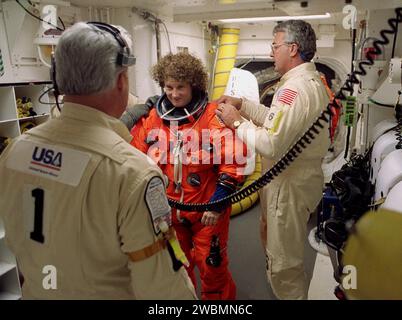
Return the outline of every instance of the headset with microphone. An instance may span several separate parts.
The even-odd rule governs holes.
[[[97,29],[103,31],[110,33],[115,39],[118,43],[121,48],[117,55],[116,60],[116,65],[123,67],[128,67],[133,65],[136,63],[136,59],[131,53],[131,51],[126,41],[122,35],[119,29],[109,24],[101,22],[87,22],[88,25],[93,26]],[[50,71],[53,84],[53,89],[57,107],[60,112],[60,108],[58,100],[60,93],[56,80],[56,65],[55,61],[54,52],[52,52],[51,61],[51,69]]]

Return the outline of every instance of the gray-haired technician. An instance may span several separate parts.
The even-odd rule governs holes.
[[[7,243],[16,256],[19,268],[24,277],[23,298],[56,299],[195,299],[194,288],[185,271],[169,253],[166,238],[174,239],[175,234],[169,231],[170,211],[160,170],[149,163],[144,155],[129,144],[131,137],[125,125],[118,120],[127,105],[129,88],[128,67],[136,61],[130,53],[131,41],[126,31],[122,28],[100,23],[84,23],[80,22],[65,31],[59,41],[55,55],[57,83],[61,93],[65,96],[61,115],[27,132],[12,143],[0,157],[0,206],[5,225]]]
[[[275,63],[275,70],[282,75],[270,108],[252,103],[246,99],[239,99],[223,96],[217,102],[222,103],[218,108],[217,113],[228,127],[236,128],[237,135],[249,145],[255,145],[257,152],[261,153],[266,161],[265,169],[270,168],[309,127],[329,102],[329,98],[314,64],[310,62],[316,52],[316,36],[310,24],[300,20],[290,20],[278,24],[274,29],[274,36],[271,55]],[[308,286],[303,263],[305,242],[307,235],[307,223],[310,214],[316,207],[322,197],[323,177],[321,162],[328,148],[330,140],[327,128],[323,128],[319,135],[295,161],[260,192],[262,210],[261,223],[262,239],[267,258],[267,276],[275,295],[281,299],[307,299]],[[253,121],[243,121],[241,115]]]

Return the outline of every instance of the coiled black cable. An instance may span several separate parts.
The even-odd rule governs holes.
[[[396,131],[395,135],[396,135],[397,144],[395,148],[398,149],[402,149],[402,104],[399,103],[399,98],[402,94],[402,92],[400,91],[398,91],[398,100],[395,106],[395,116],[397,120],[397,124],[398,123],[394,130]]]
[[[398,149],[402,149],[402,119],[398,121],[398,125],[396,129],[396,134],[395,134],[397,138],[396,138],[398,142],[395,148]]]
[[[396,14],[396,18],[392,18],[387,21],[392,30],[381,30],[380,33],[382,39],[378,39],[373,42],[373,45],[375,50],[366,56],[367,59],[362,61],[358,63],[358,67],[352,74],[348,75],[348,78],[343,86],[335,97],[337,99],[345,100],[346,97],[343,91],[348,91],[351,95],[353,92],[353,85],[360,83],[356,76],[357,75],[363,76],[367,74],[363,66],[370,66],[374,64],[373,55],[379,55],[383,52],[379,45],[384,46],[390,43],[390,42],[386,34],[394,34],[397,32],[398,28],[397,29],[398,24],[402,22],[402,7],[395,9]]]
[[[364,76],[366,73],[364,66],[370,66],[374,64],[374,60],[371,54],[367,56],[367,60],[360,61],[357,67],[348,77],[348,78],[333,100],[315,121],[312,125],[280,159],[275,165],[258,179],[245,188],[219,200],[205,203],[183,203],[168,197],[168,201],[171,207],[185,211],[195,211],[199,212],[208,211],[220,211],[224,208],[249,196],[272,181],[277,176],[283,171],[295,160],[320,132],[324,127],[323,123],[328,123],[332,114],[331,107],[338,109],[342,108],[336,102],[337,99],[344,100],[347,98],[343,91],[348,91],[351,95],[353,92],[353,85],[360,83],[356,75]],[[392,18],[387,21],[392,30],[382,30],[380,33],[382,39],[377,40],[373,42],[375,50],[372,54],[377,56],[383,52],[379,45],[383,46],[389,43],[389,39],[387,38],[387,34],[395,34],[397,31],[397,25],[402,22],[402,7],[395,9],[396,14],[396,18]]]

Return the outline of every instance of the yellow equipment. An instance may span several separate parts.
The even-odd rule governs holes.
[[[36,124],[34,122],[30,121],[25,121],[20,123],[20,130],[21,134],[22,134],[36,126]]]
[[[343,263],[344,269],[351,266],[356,271],[355,288],[344,289],[348,299],[375,299],[402,300],[402,213],[384,209],[380,209],[375,212],[369,212],[362,216],[357,222],[354,227],[355,231],[350,235],[346,243],[343,258]],[[349,275],[344,275],[343,280]]]
[[[11,141],[11,139],[7,137],[0,137],[0,155],[2,152],[7,146]]]
[[[221,31],[220,41],[217,60],[215,70],[214,72],[212,100],[216,100],[224,93],[229,77],[231,69],[233,68],[235,63],[238,44],[239,39],[240,29],[234,28],[223,28]]]
[[[38,114],[33,110],[33,105],[30,98],[23,97],[22,99],[20,98],[19,97],[16,101],[17,105],[18,118],[23,118],[35,116]]]

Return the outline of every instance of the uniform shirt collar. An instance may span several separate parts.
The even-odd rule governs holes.
[[[281,82],[288,80],[297,75],[306,73],[307,72],[312,72],[316,71],[316,68],[314,63],[312,62],[305,62],[293,68],[284,74],[281,79]]]
[[[120,120],[110,116],[103,112],[91,107],[79,104],[67,102],[63,106],[60,118],[69,118],[81,121],[90,125],[95,125],[108,128],[115,132],[126,141],[130,143],[132,138],[127,128]],[[83,124],[83,128],[85,128],[85,124]]]

